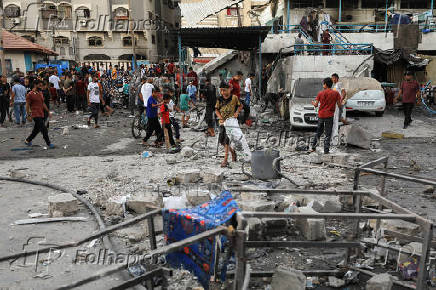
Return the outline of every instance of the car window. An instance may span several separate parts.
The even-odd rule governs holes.
[[[294,97],[303,98],[314,98],[323,88],[322,83],[323,79],[319,78],[309,78],[305,79],[298,79],[295,83]]]

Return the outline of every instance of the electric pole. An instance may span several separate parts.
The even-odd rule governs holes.
[[[1,16],[0,23],[1,27],[0,32],[0,57],[1,65],[2,75],[7,76],[6,65],[5,61],[4,48],[3,33],[5,25],[4,19],[3,0],[0,0],[0,18]]]

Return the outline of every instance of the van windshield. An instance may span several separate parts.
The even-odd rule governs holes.
[[[322,84],[323,80],[322,78],[309,78],[301,79],[301,78],[296,80],[295,85],[294,97],[301,98],[313,98],[317,96],[317,95],[323,88]]]

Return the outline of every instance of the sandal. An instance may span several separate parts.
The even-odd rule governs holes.
[[[227,166],[229,165],[227,161],[223,161],[221,164],[221,168],[229,167]]]

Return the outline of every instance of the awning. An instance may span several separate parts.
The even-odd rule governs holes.
[[[408,51],[402,49],[380,50],[375,48],[375,55],[374,60],[387,65],[391,65],[398,61],[402,60],[406,61],[409,65],[416,66],[426,66],[430,63],[430,59],[425,59],[420,57],[415,54],[411,53]]]
[[[178,31],[181,36],[182,46],[192,47],[215,48],[224,48],[238,50],[252,50],[259,47],[259,38],[263,42],[270,30],[270,27],[264,26],[253,26],[249,27],[237,27],[215,28],[183,28]]]
[[[111,60],[111,59],[108,55],[102,54],[90,54],[85,56],[84,55],[84,60]]]

